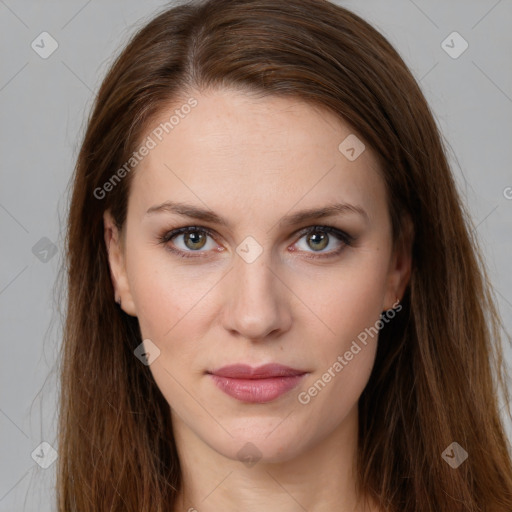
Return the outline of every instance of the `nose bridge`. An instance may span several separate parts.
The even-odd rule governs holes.
[[[229,295],[224,304],[225,309],[224,314],[225,328],[231,331],[236,331],[244,337],[255,339],[261,339],[267,336],[273,331],[287,329],[290,317],[284,294],[279,279],[277,279],[271,266],[271,256],[269,252],[258,248],[248,239],[239,245],[230,278]]]

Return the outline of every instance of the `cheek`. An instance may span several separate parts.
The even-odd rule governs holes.
[[[217,317],[214,313],[219,304],[218,283],[221,270],[205,269],[171,261],[165,250],[159,250],[154,249],[132,254],[130,273],[130,287],[135,304],[142,338],[151,340],[159,349],[159,354],[149,367],[157,385],[169,404],[183,412],[191,407],[196,416],[198,412],[190,404],[189,390],[194,389],[204,372],[204,358],[211,352],[207,334],[212,327],[212,323]]]
[[[322,321],[329,329],[320,326],[322,334],[316,334],[311,330],[311,338],[314,342],[314,351],[310,352],[312,360],[315,364],[315,370],[302,388],[298,400],[312,416],[326,419],[322,424],[322,432],[326,434],[338,426],[356,405],[367,383],[373,368],[377,346],[381,308],[386,281],[383,264],[376,263],[362,268],[354,267],[351,272],[340,271],[335,279],[321,287],[321,291],[309,295],[310,304],[318,310]],[[310,434],[314,434],[312,425]]]
[[[207,293],[215,284],[216,272],[203,273],[198,269],[192,273],[186,265],[181,266],[175,262],[163,247],[151,247],[145,250],[132,250],[127,259],[127,271],[131,294],[135,304],[142,335],[163,342],[174,337],[174,333],[181,329],[184,324],[192,324],[189,320],[196,313],[198,307],[204,308],[208,306]]]
[[[169,331],[182,315],[182,302],[179,298],[178,286],[173,286],[171,279],[154,268],[149,268],[139,264],[134,270],[132,282],[130,286],[137,313],[139,323],[143,337],[161,341],[165,338],[165,334]]]
[[[326,350],[341,349],[366,328],[374,325],[382,312],[382,306],[386,290],[387,278],[387,261],[374,252],[355,256],[350,262],[327,274],[301,281],[300,295],[307,298],[304,302],[316,315],[324,327],[319,333],[333,341],[324,343]]]
[[[305,438],[317,439],[325,437],[345,421],[347,417],[356,410],[359,399],[369,379],[375,360],[376,345],[360,346],[360,350],[350,362],[343,358],[343,363],[337,359],[338,355],[342,356],[343,352],[330,359],[329,365],[325,366],[317,375],[312,375],[297,397],[298,402],[302,408],[302,414],[310,418],[322,418],[320,423],[311,421],[307,421],[301,434]]]
[[[132,275],[131,288],[136,307],[138,320],[143,339],[150,339],[159,349],[159,356],[150,364],[150,370],[159,388],[169,404],[179,404],[186,403],[189,397],[183,387],[190,377],[196,373],[197,360],[205,327],[198,314],[200,308],[208,307],[208,300],[201,301],[201,297],[205,296],[206,286],[195,286],[184,275],[168,264],[162,263],[149,255],[145,261],[141,255],[137,264],[132,266]]]

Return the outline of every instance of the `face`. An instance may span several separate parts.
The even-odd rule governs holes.
[[[240,449],[250,441],[267,461],[285,461],[316,445],[339,428],[353,415],[374,363],[377,338],[363,334],[376,325],[383,311],[392,307],[405,288],[410,269],[407,255],[393,249],[386,193],[375,156],[368,145],[357,158],[341,143],[354,132],[334,115],[297,100],[269,97],[263,99],[229,90],[194,94],[198,104],[161,140],[155,146],[133,172],[126,223],[121,234],[116,231],[108,211],[105,215],[105,233],[114,285],[125,312],[137,317],[149,354],[159,354],[149,367],[172,412],[173,424],[224,456],[235,459]],[[153,129],[172,115],[175,104],[155,121]]]

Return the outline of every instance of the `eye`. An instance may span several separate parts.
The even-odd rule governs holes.
[[[307,257],[329,257],[337,255],[347,246],[353,244],[354,238],[348,234],[338,229],[331,226],[313,226],[302,232],[302,236],[296,244],[299,246],[299,249],[309,253],[319,253],[318,256],[314,254]],[[331,247],[330,251],[324,251],[327,247]],[[304,239],[305,243],[301,246],[300,242]]]
[[[164,233],[164,235],[159,238],[159,242],[166,245],[167,248],[172,252],[182,257],[197,257],[195,255],[186,254],[192,252],[206,252],[215,248],[215,245],[208,247],[208,237],[212,238],[212,233],[206,228],[191,226],[180,228]],[[172,244],[168,243],[173,240]],[[204,248],[207,250],[202,251]]]
[[[186,258],[203,257],[203,253],[213,250],[220,252],[225,249],[219,247],[213,242],[208,246],[209,238],[214,239],[213,232],[207,228],[196,226],[187,226],[166,232],[158,237],[158,242],[162,244],[171,252],[181,257]],[[305,244],[298,248],[303,252],[309,253],[308,258],[322,258],[336,256],[347,246],[352,245],[354,237],[338,229],[331,226],[311,226],[297,234],[301,236],[294,246],[300,245],[301,240],[305,238]],[[336,245],[329,251],[323,250],[333,245]],[[296,252],[295,248],[290,252]],[[338,242],[333,244],[333,240]]]

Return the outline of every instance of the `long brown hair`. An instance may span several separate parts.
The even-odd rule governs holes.
[[[399,55],[381,34],[352,12],[323,0],[213,0],[186,3],[164,10],[137,33],[114,62],[99,90],[76,164],[67,230],[67,311],[62,354],[57,491],[59,512],[138,511],[153,512],[171,510],[181,483],[180,466],[172,434],[169,407],[148,370],[132,353],[142,341],[137,319],[124,313],[115,303],[103,232],[103,211],[110,209],[119,228],[124,224],[133,169],[104,195],[97,192],[131,157],[151,123],[166,106],[197,91],[228,86],[267,95],[294,97],[328,109],[346,122],[377,153],[386,185],[395,243],[402,237],[402,219],[408,214],[414,226],[412,277],[402,302],[403,311],[380,331],[376,362],[368,384],[359,401],[359,443],[357,473],[359,491],[374,498],[384,511],[512,511],[512,467],[510,449],[499,414],[498,393],[509,401],[502,349],[501,326],[471,223],[454,184],[441,135],[420,88]],[[441,456],[454,441],[464,448],[469,457],[455,470]]]

